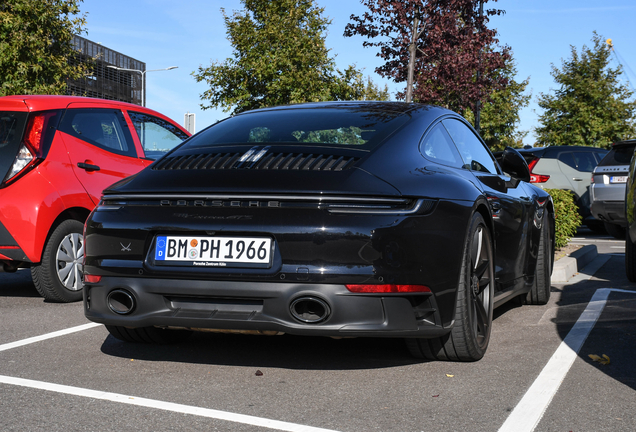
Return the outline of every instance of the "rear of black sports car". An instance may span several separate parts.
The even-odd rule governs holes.
[[[454,323],[458,282],[471,216],[480,210],[487,220],[486,207],[477,208],[480,191],[472,184],[423,158],[417,146],[428,123],[448,111],[429,107],[415,109],[405,104],[319,104],[263,110],[239,115],[209,127],[137,175],[110,187],[85,226],[85,314],[90,320],[106,324],[112,333],[123,340],[152,340],[176,330],[222,331],[272,334],[283,333],[340,337],[370,336],[435,338],[447,334]]]

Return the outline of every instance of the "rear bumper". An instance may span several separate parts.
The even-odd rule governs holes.
[[[30,262],[29,258],[26,255],[15,239],[0,220],[0,273],[4,267],[3,263],[5,263],[11,267],[16,267],[23,262]]]
[[[625,202],[621,200],[622,201],[593,201],[591,208],[593,216],[598,219],[603,221],[626,227],[627,223],[625,209]]]
[[[344,337],[372,336],[377,337],[438,337],[451,330],[443,327],[438,308],[433,294],[355,294],[348,291],[344,285],[333,284],[249,282],[105,277],[99,284],[88,284],[84,290],[85,315],[89,320],[100,323],[134,328],[150,326],[201,329],[273,331],[301,335]],[[309,297],[320,299],[328,305],[330,314],[321,322],[313,324],[301,322],[292,315],[290,306],[297,298]],[[124,315],[113,312],[109,307],[107,298],[109,293],[116,289],[125,289],[134,300],[134,309],[129,313]]]

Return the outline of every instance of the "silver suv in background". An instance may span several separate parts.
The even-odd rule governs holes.
[[[602,222],[594,218],[590,210],[590,198],[589,189],[591,181],[591,173],[599,162],[609,152],[605,149],[581,146],[550,146],[525,149],[519,149],[519,153],[523,155],[529,167],[531,175],[530,182],[544,189],[562,189],[572,191],[584,222],[590,229],[603,231]]]
[[[608,233],[618,239],[624,239],[627,222],[625,211],[625,191],[629,170],[630,162],[636,146],[636,140],[628,140],[614,143],[610,151],[593,171],[591,187],[590,186],[591,209],[592,215],[603,222]]]

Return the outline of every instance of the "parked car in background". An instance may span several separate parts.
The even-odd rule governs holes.
[[[62,302],[79,301],[82,297],[81,266],[84,254],[83,223],[100,199],[102,190],[113,183],[138,172],[153,162],[155,158],[173,148],[189,136],[186,130],[168,118],[152,110],[132,104],[83,97],[61,96],[7,96],[0,99],[0,271],[15,271],[19,268],[30,267],[36,289],[45,299]]]
[[[625,211],[625,192],[630,163],[636,146],[636,140],[629,140],[614,143],[610,151],[593,171],[592,182],[590,189],[592,215],[603,222],[608,233],[618,239],[624,239],[627,222]]]
[[[530,175],[524,159],[511,147],[502,153],[501,169],[485,144],[461,116],[440,107],[392,102],[332,102],[275,107],[242,113],[210,126],[136,176],[110,186],[86,223],[84,308],[87,319],[104,324],[113,336],[124,341],[165,343],[185,337],[192,331],[346,337],[403,337],[414,357],[471,362],[482,358],[488,346],[494,307],[520,297],[532,304],[545,304],[549,298],[554,249],[554,208],[548,193],[528,183]]]
[[[530,182],[545,189],[562,189],[572,191],[584,223],[590,228],[595,230],[602,229],[602,222],[595,219],[591,212],[589,188],[591,183],[591,174],[598,163],[607,154],[608,150],[597,148],[581,146],[549,146],[518,150],[526,160],[530,169],[531,177]]]

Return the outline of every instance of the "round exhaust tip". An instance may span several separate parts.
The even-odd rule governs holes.
[[[327,302],[319,298],[313,297],[299,297],[290,304],[290,312],[294,318],[301,322],[311,324],[316,324],[325,321],[330,316],[331,312],[330,308]]]
[[[113,312],[117,314],[123,315],[131,313],[135,308],[136,303],[134,298],[132,294],[125,290],[121,289],[117,289],[110,292],[107,297],[107,302],[109,309]]]

